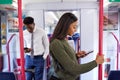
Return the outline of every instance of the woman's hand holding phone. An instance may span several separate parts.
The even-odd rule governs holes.
[[[85,55],[87,55],[91,53],[93,53],[93,49],[92,51],[88,51]]]
[[[76,54],[77,58],[82,58],[93,52],[93,49],[92,51],[84,52],[86,51],[81,51]]]

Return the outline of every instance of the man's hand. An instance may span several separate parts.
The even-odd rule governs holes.
[[[30,48],[24,48],[24,52],[27,53],[31,52],[33,50]]]

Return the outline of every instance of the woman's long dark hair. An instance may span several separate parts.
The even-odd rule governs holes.
[[[66,38],[67,34],[69,28],[72,23],[78,20],[76,16],[74,14],[70,13],[66,13],[62,15],[57,24],[52,36],[51,40],[56,39],[62,40]]]

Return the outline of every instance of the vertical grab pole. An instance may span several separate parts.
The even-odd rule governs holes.
[[[24,50],[23,46],[24,42],[23,44],[23,34],[22,21],[22,0],[18,0],[18,13],[19,27],[19,33],[20,47],[20,54],[21,60],[20,58],[21,64],[21,80],[25,80],[25,75],[24,62],[25,62],[24,59],[24,52],[23,48]]]
[[[97,54],[102,55],[103,51],[102,53],[103,49],[103,0],[99,0],[99,53]],[[100,64],[98,70],[98,80],[102,80],[102,64]]]

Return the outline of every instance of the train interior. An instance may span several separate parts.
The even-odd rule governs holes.
[[[21,57],[20,44],[19,21],[18,17],[19,13],[18,12],[18,8],[21,6],[18,6],[18,1],[22,1],[21,5],[22,5],[21,9],[22,13],[22,18],[23,20],[26,16],[30,16],[34,17],[36,26],[40,27],[44,29],[48,35],[48,39],[51,36],[58,21],[62,14],[67,13],[65,12],[70,12],[76,15],[78,19],[78,25],[76,33],[75,33],[69,41],[70,44],[74,49],[77,52],[81,50],[84,50],[88,52],[92,50],[94,52],[83,58],[80,59],[79,62],[81,64],[94,60],[94,59],[99,52],[99,25],[99,21],[100,17],[99,16],[100,4],[99,4],[101,0],[1,0],[0,3],[0,31],[1,29],[0,38],[1,42],[0,49],[0,80],[22,80],[21,65],[20,59]],[[103,52],[105,59],[104,65],[103,63],[102,66],[102,80],[116,80],[120,79],[119,76],[115,76],[114,79],[109,79],[109,76],[113,75],[109,73],[113,72],[116,75],[120,74],[119,69],[120,71],[120,18],[120,1],[118,0],[103,0]],[[87,72],[88,73],[81,74],[77,80],[99,80],[99,70],[97,66],[96,68],[91,71]],[[47,77],[48,72],[50,69],[51,62],[49,56],[46,60],[46,65],[45,63],[44,71],[43,80],[48,80]],[[2,79],[3,75],[7,75],[7,73],[15,73],[15,77],[13,74],[10,78]],[[23,24],[22,28],[24,31],[26,29],[24,25]]]

